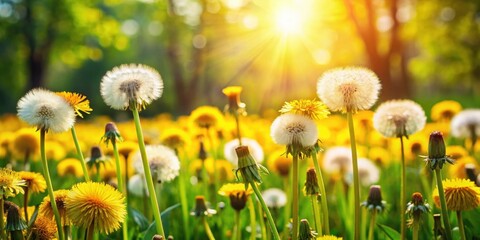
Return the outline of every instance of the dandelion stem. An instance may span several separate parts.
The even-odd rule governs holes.
[[[71,130],[72,138],[73,138],[77,153],[81,163],[82,169],[84,176],[86,182],[90,181],[89,173],[88,172],[83,154],[79,144],[76,132],[75,127],[72,127]]]
[[[42,163],[44,175],[44,177],[46,181],[48,193],[50,200],[50,202],[54,215],[57,226],[58,234],[58,238],[61,240],[65,239],[64,238],[63,229],[60,216],[55,199],[51,180],[46,156],[45,145],[45,133],[46,135],[45,129],[41,129],[40,132],[40,146]]]
[[[360,194],[359,185],[358,166],[355,135],[353,120],[353,115],[351,111],[347,111],[347,119],[349,127],[350,138],[352,157],[353,172],[354,188],[354,207],[355,211],[354,217],[355,221],[354,238],[356,240],[360,240]]]
[[[214,181],[213,186],[214,184],[214,191],[217,191],[218,189],[218,179],[217,162],[216,149],[213,142],[213,139],[210,133],[210,128],[207,127],[206,130],[207,137],[211,148],[213,161],[213,165]],[[217,205],[216,194],[211,194],[211,196],[213,203],[215,206]]]
[[[284,208],[284,220],[283,229],[284,227],[283,233],[283,237],[284,239],[288,239],[289,233],[289,229],[288,225],[291,217],[291,196],[290,192],[291,188],[289,186],[290,181],[290,177],[288,176],[289,177],[284,177],[284,187],[287,197],[287,202]],[[289,174],[290,176],[291,172],[289,172]]]
[[[189,226],[188,210],[188,206],[186,194],[185,183],[185,178],[184,174],[186,167],[183,165],[185,165],[184,161],[180,161],[180,162],[182,166],[179,172],[178,182],[179,186],[179,190],[181,206],[182,214],[182,219],[184,226]],[[190,239],[190,231],[186,230],[188,231],[185,231],[185,235],[186,239]]]
[[[263,210],[261,206],[260,202],[258,202],[258,208],[260,221],[259,221],[261,229],[262,240],[264,240],[268,239],[267,237],[267,233],[265,223],[265,219]],[[252,202],[253,204],[253,199]]]
[[[0,239],[7,239],[7,238],[6,234],[4,230],[5,226],[4,219],[4,199],[3,195],[4,194],[0,195]]]
[[[461,238],[461,240],[466,240],[466,238],[465,233],[463,220],[462,216],[461,211],[456,211],[457,218],[459,230]]]
[[[253,200],[252,198],[249,198],[248,201],[249,206],[248,206],[250,213],[250,219],[251,235],[250,239],[254,240],[255,239],[256,239],[257,232],[256,225],[256,218],[255,209],[254,205]],[[262,221],[262,220],[263,219],[259,220]],[[241,232],[240,230],[239,234]],[[240,225],[240,222],[239,223]]]
[[[441,173],[441,169],[437,167],[435,170],[437,185],[440,200],[441,206],[442,217],[446,234],[446,236],[447,240],[451,240],[452,236],[450,224],[448,218],[448,212],[447,210],[445,196],[442,181]]]
[[[261,205],[263,210],[265,213],[267,217],[268,222],[270,227],[270,230],[273,236],[273,239],[278,240],[280,240],[279,234],[274,221],[270,212],[258,188],[256,184],[252,181],[249,182]]]
[[[321,170],[319,166],[316,151],[312,156],[316,173],[317,179],[320,189],[321,198],[321,202],[323,218],[323,226],[325,229],[325,235],[330,235],[329,224],[329,215],[328,210],[327,197],[325,187]],[[320,230],[320,234],[321,236],[321,232]],[[318,228],[317,231],[319,231]]]
[[[145,177],[147,184],[149,195],[151,205],[156,225],[157,233],[165,237],[165,235],[161,218],[160,213],[159,205],[157,200],[152,177],[147,157],[142,129],[140,122],[139,112],[135,105],[132,106],[135,106],[131,108],[133,114],[137,137],[142,160]]]
[[[28,213],[28,207],[29,193],[28,188],[29,190],[28,186],[26,187],[24,187],[24,210],[25,220],[27,224],[29,222]]]
[[[401,190],[400,195],[400,207],[401,219],[400,217],[401,225],[401,240],[405,239],[406,229],[405,211],[406,209],[406,168],[405,164],[404,143],[403,138],[404,137],[400,136],[401,150],[401,179],[400,186]]]
[[[239,210],[235,210],[235,237],[232,239],[237,240],[241,240],[242,238],[241,239],[241,234],[240,217],[240,212]]]
[[[205,231],[207,235],[209,240],[213,240],[215,239],[213,234],[209,226],[207,220],[206,222],[206,217],[202,217],[202,221],[205,229]]]
[[[298,176],[298,155],[294,153],[293,158],[293,165],[292,172],[293,170],[292,185],[292,218],[293,224],[292,234],[293,234],[292,238],[293,240],[297,240],[298,239],[299,212],[299,200],[298,181],[299,183]]]
[[[368,240],[373,240],[374,238],[374,231],[376,220],[376,216],[377,210],[374,208],[371,213],[370,226],[369,231]]]
[[[239,142],[239,146],[242,146],[242,142],[241,137],[240,127],[239,114],[237,113],[235,114],[234,115],[236,123],[237,137]]]
[[[414,221],[413,224],[412,229],[413,227],[412,231],[413,229],[412,238],[414,240],[418,240],[419,230],[419,225],[418,221]]]
[[[121,169],[119,155],[119,154],[115,139],[114,141],[113,139],[112,143],[116,165],[116,172],[118,184],[118,188],[120,192],[124,195],[125,199],[125,201],[128,205],[127,195],[125,190],[125,186],[123,180],[123,175]],[[128,239],[128,225],[127,227],[128,219],[128,214],[127,214],[125,219],[122,224],[122,227],[123,239]]]
[[[321,236],[323,235],[322,227],[322,223],[320,219],[320,213],[317,198],[317,196],[312,195],[311,197],[312,207],[314,218],[316,230],[320,237]]]

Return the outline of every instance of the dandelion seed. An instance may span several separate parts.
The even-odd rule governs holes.
[[[147,145],[146,150],[147,156],[150,168],[152,172],[158,181],[162,182],[170,182],[179,175],[180,165],[178,158],[173,150],[165,146],[161,145]],[[137,172],[138,173],[142,174],[144,173],[141,156],[140,152],[137,152],[135,156],[133,156],[134,166]]]

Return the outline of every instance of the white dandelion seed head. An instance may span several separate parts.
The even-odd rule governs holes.
[[[35,126],[39,129],[51,130],[53,132],[63,132],[72,128],[75,121],[75,113],[73,108],[60,96],[50,91],[43,89],[34,89],[30,91],[18,101],[17,108],[19,118],[26,122],[30,125]]]
[[[242,138],[242,146],[247,146],[251,155],[253,156],[257,163],[262,163],[264,159],[264,152],[262,148],[258,142],[256,140],[248,138]],[[236,153],[235,149],[240,146],[239,143],[238,139],[235,139],[228,142],[224,145],[224,155],[225,159],[229,161],[234,167],[238,166],[238,157]]]
[[[161,97],[163,90],[163,81],[159,73],[154,68],[139,64],[131,64],[127,65],[122,65],[113,69],[105,74],[101,81],[101,94],[106,104],[115,109],[120,110],[124,110],[128,108],[131,103],[137,104],[142,106],[150,104],[153,101]]]
[[[291,113],[287,113],[279,116],[274,120],[271,126],[271,136],[273,140],[276,144],[287,145],[291,145],[298,142],[301,146],[306,147],[314,145],[318,139],[318,130],[316,125],[313,120],[306,116]]]
[[[129,193],[130,193],[138,197],[142,197],[147,196],[149,195],[146,181],[145,177],[141,174],[136,174],[129,178],[128,183],[128,187]]]
[[[378,167],[370,160],[366,158],[359,158],[357,164],[358,162],[358,173],[360,184],[364,186],[369,186],[373,184],[377,183],[380,177],[380,171]],[[349,185],[353,184],[353,171],[351,166],[349,170],[349,171],[345,176],[345,180]]]
[[[179,175],[180,163],[178,158],[173,150],[165,146],[161,145],[146,145],[146,153],[152,175],[153,176],[157,175],[157,180],[162,182],[170,182]],[[136,169],[137,173],[144,174],[144,172],[141,155],[139,151],[134,154],[134,168]]]
[[[378,78],[374,72],[366,68],[358,67],[347,67],[345,68],[338,68],[327,71],[319,78],[317,85],[317,94],[324,104],[332,111],[350,111],[355,112],[359,110],[368,110],[377,100],[381,86]]]
[[[426,119],[425,113],[420,105],[410,100],[392,100],[383,103],[378,107],[374,114],[373,119],[374,128],[384,136],[387,137],[393,137],[408,136],[421,130],[425,127]]]
[[[285,206],[287,202],[287,198],[286,194],[283,190],[276,188],[271,188],[267,189],[262,192],[262,196],[264,200],[266,205],[270,208],[279,208]]]
[[[352,164],[352,158],[351,149],[346,147],[340,146],[335,146],[337,147],[332,147],[327,149],[324,155],[323,162],[322,161],[323,168],[325,171],[329,173],[346,172],[351,168]]]
[[[472,131],[475,131],[476,136],[480,136],[480,109],[465,109],[455,115],[451,121],[451,133],[454,137],[461,138],[472,138]]]

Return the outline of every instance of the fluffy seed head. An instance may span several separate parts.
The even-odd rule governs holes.
[[[340,111],[345,112],[349,111],[354,112],[368,109],[376,102],[381,86],[378,78],[374,72],[366,68],[358,67],[348,67],[346,68],[338,68],[325,72],[319,79],[317,85],[317,93],[319,97],[331,111]]]
[[[454,116],[451,122],[451,133],[454,137],[461,138],[472,138],[472,136],[476,136],[476,137],[480,136],[480,109],[467,109],[460,112]]]
[[[64,98],[50,91],[42,89],[33,89],[20,99],[17,105],[18,117],[30,125],[37,127],[37,129],[51,130],[54,132],[63,132],[69,130],[73,125],[75,121],[75,111]]]
[[[264,158],[264,153],[262,148],[258,142],[256,140],[248,138],[242,138],[242,145],[248,147],[250,152],[256,161],[259,163],[263,162]],[[224,145],[224,153],[225,159],[229,161],[233,166],[237,166],[238,164],[238,157],[236,153],[235,149],[240,146],[239,143],[238,139],[235,139],[228,142]]]
[[[384,136],[387,137],[397,137],[408,136],[423,129],[426,122],[426,117],[422,107],[418,104],[410,100],[393,100],[382,103],[377,109],[373,117],[374,128]]]
[[[299,145],[302,147],[308,147],[313,145],[317,142],[318,138],[318,130],[316,126],[314,121],[308,117],[301,115],[291,113],[287,113],[279,116],[274,120],[271,126],[271,136],[274,142],[278,144],[287,145]]]
[[[284,191],[280,189],[276,188],[270,188],[262,192],[262,196],[266,204],[269,208],[279,208],[285,206],[287,202],[287,197]]]
[[[157,175],[157,180],[161,182],[169,182],[179,175],[180,165],[178,158],[173,150],[165,146],[161,145],[147,145],[146,150],[147,156],[150,168],[153,176]],[[133,156],[134,162],[134,166],[137,172],[144,175],[144,171],[140,152],[137,152],[135,156]]]
[[[129,64],[127,65],[122,65],[107,72],[101,81],[101,94],[106,104],[115,109],[120,110],[135,107],[140,110],[153,101],[161,97],[163,90],[163,81],[158,71],[148,66],[137,64]]]

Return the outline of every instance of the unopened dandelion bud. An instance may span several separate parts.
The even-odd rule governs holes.
[[[313,230],[310,228],[309,223],[307,219],[303,219],[300,221],[299,232],[299,240],[309,240],[316,239],[317,233]]]
[[[103,137],[102,138],[102,139],[107,146],[109,142],[113,144],[114,144],[118,141],[123,141],[123,139],[114,122],[110,122],[105,125],[105,132]]]
[[[305,195],[310,196],[315,196],[319,194],[319,187],[316,172],[314,168],[311,168],[307,170],[307,172],[306,181],[304,187],[304,191]]]
[[[476,182],[477,178],[476,169],[475,165],[471,163],[469,163],[465,165],[465,167],[466,175],[469,180],[473,182]]]
[[[428,151],[428,155],[426,159],[427,163],[428,163],[431,170],[435,170],[437,167],[442,170],[443,165],[447,162],[451,164],[453,164],[453,159],[452,159],[446,155],[446,149],[442,133],[438,131],[435,131],[430,134]]]
[[[202,196],[196,196],[195,199],[195,204],[194,208],[190,213],[190,215],[198,217],[205,216],[210,216],[216,214],[216,210],[212,209],[208,207],[204,197]]]
[[[256,162],[250,153],[247,146],[240,146],[235,149],[238,157],[238,168],[236,171],[237,179],[239,170],[242,176],[242,179],[245,184],[245,188],[247,189],[249,184],[253,184],[255,182],[262,183],[262,179],[260,175],[260,172],[268,174],[268,170],[264,167]]]
[[[160,235],[156,234],[152,237],[152,240],[164,240],[164,237]]]
[[[416,223],[420,222],[423,215],[430,212],[430,208],[429,204],[425,202],[421,193],[417,192],[416,192],[412,194],[412,198],[410,202],[407,205],[406,214],[408,214],[410,218],[408,222],[408,226],[412,226]]]
[[[93,158],[98,158],[102,157],[102,152],[100,147],[98,146],[93,146],[91,149],[90,154],[91,152],[90,157]]]
[[[8,232],[12,232],[21,231],[27,228],[27,225],[25,221],[21,216],[20,210],[18,206],[14,203],[9,201],[5,201],[4,204],[4,209],[7,213],[6,218],[6,229]]]
[[[203,142],[200,142],[199,152],[198,157],[200,160],[205,161],[207,158],[207,152],[206,150]]]
[[[369,211],[371,211],[375,210],[379,212],[383,211],[385,208],[386,202],[382,200],[381,189],[382,188],[378,185],[372,185],[370,188],[369,193],[367,199],[367,201],[363,202],[361,205],[366,207]]]

